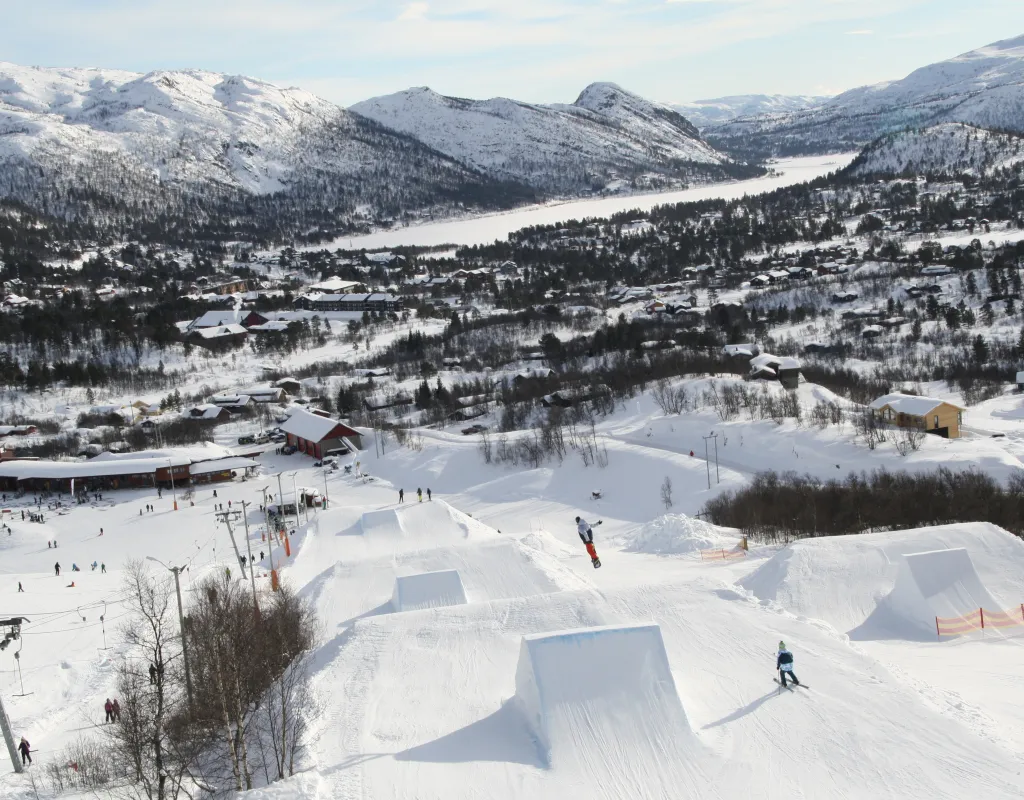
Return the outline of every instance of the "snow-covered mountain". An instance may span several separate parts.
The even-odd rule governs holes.
[[[831,98],[827,96],[804,96],[751,94],[692,101],[687,103],[670,104],[669,107],[683,115],[700,129],[721,124],[739,118],[771,113],[783,113],[799,111],[822,104]]]
[[[702,140],[696,128],[683,116],[669,107],[645,100],[610,83],[594,83],[585,89],[573,104],[535,105],[502,98],[479,101],[443,96],[423,86],[357,103],[350,110],[417,139],[452,158],[500,178],[522,182],[549,191],[572,191],[621,179],[647,178],[697,180],[717,175],[734,165]]]
[[[944,123],[922,130],[902,131],[885,136],[868,146],[849,167],[849,172],[859,175],[874,174],[908,175],[917,174],[977,175],[986,176],[1024,163],[1024,137],[1010,133],[996,132],[959,123]]]
[[[926,127],[943,122],[961,122],[980,127],[1024,131],[1024,35],[993,44],[917,70],[901,80],[853,89],[813,108],[787,113],[774,113],[731,121],[706,132],[710,141],[721,147],[734,147],[741,151],[754,150],[779,154],[851,149],[897,130]]]
[[[112,214],[129,227],[143,217],[188,211],[191,225],[243,215],[242,227],[261,214],[286,228],[336,224],[358,208],[370,215],[396,215],[407,209],[456,200],[493,206],[517,197],[491,179],[420,144],[302,90],[280,88],[255,79],[200,71],[161,71],[144,74],[102,69],[40,69],[0,63],[0,196],[15,198],[57,216],[108,223]]]

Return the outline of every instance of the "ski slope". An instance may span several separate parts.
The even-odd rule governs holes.
[[[675,448],[685,443],[647,442],[639,427],[621,417],[609,423],[607,469],[584,468],[577,460],[530,470],[487,467],[463,437],[431,436],[420,451],[398,450],[379,460],[360,453],[365,476],[327,473],[330,508],[291,518],[290,557],[275,547],[273,563],[318,613],[324,635],[314,655],[314,686],[325,707],[297,776],[251,792],[262,798],[736,798],[898,798],[1020,797],[1024,781],[1015,765],[1024,737],[1024,693],[1018,687],[1020,643],[1011,629],[995,637],[928,642],[910,623],[893,630],[897,616],[871,620],[896,585],[901,557],[965,548],[979,584],[1002,602],[1013,603],[1024,580],[1024,543],[991,525],[969,525],[813,540],[778,549],[754,546],[746,560],[701,563],[697,549],[735,542],[735,532],[713,529],[659,505],[656,488],[667,471],[688,508],[708,492],[706,465]],[[264,487],[277,488],[276,472],[288,469],[302,485],[322,485],[325,475],[298,458],[265,454],[262,477],[197,489],[193,504],[145,490],[105,493],[103,501],[46,515],[46,524],[21,523],[19,509],[32,498],[15,501],[10,536],[0,536],[0,601],[3,611],[29,616],[21,641],[26,697],[9,651],[0,654],[0,688],[17,736],[26,735],[37,750],[35,771],[79,735],[96,733],[119,655],[120,573],[126,558],[151,556],[171,565],[188,564],[182,586],[186,599],[202,574],[238,565],[226,531],[213,517],[215,503],[254,501],[248,512],[249,538],[236,529],[240,550],[256,553],[258,582],[266,586],[270,558],[258,511]],[[780,694],[773,681],[775,644],[787,641],[808,692]],[[604,568],[593,570],[575,532],[574,515],[605,523],[595,531]],[[973,579],[963,559],[954,555],[939,594]],[[4,769],[0,799],[24,798],[30,784]],[[745,481],[747,466],[738,455],[711,492]],[[750,424],[743,452],[753,452],[760,426]],[[435,499],[416,502],[414,487],[430,485]],[[78,573],[54,576],[54,560]],[[107,565],[107,575],[89,568],[93,558]]]

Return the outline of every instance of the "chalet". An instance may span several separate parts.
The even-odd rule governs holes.
[[[946,275],[951,273],[952,269],[948,266],[941,264],[936,264],[924,267],[920,270],[920,274],[926,276]]]
[[[742,304],[734,301],[724,301],[713,304],[711,308],[712,315],[718,324],[722,325],[731,326],[739,323],[744,320],[745,314]]]
[[[226,295],[244,292],[248,290],[248,286],[247,281],[237,276],[232,276],[228,279],[214,284],[210,284],[205,287],[205,291],[220,295]]]
[[[832,302],[837,303],[847,303],[856,301],[859,296],[857,293],[850,291],[839,291],[832,294]]]
[[[518,384],[533,380],[543,380],[549,378],[555,374],[552,369],[544,368],[536,368],[521,371],[513,376],[513,381]]]
[[[203,404],[191,407],[185,413],[187,418],[194,421],[215,423],[224,422],[230,418],[231,414],[228,408],[211,403],[209,404]]]
[[[946,401],[922,396],[909,395],[900,393],[891,393],[877,399],[868,406],[881,421],[903,428],[917,429],[946,438],[960,438],[964,409]]]
[[[287,436],[288,444],[296,447],[298,451],[320,459],[332,451],[342,450],[349,451],[362,449],[362,438],[360,433],[343,422],[302,409],[296,409],[280,427]]]
[[[805,346],[803,352],[806,354],[842,354],[848,347],[841,343],[836,343],[831,345],[818,342],[811,342]]]
[[[298,379],[290,377],[286,377],[278,380],[273,385],[281,389],[286,393],[290,395],[297,395],[301,390],[301,383]]]
[[[762,274],[756,276],[750,280],[749,285],[754,288],[760,288],[769,286],[772,282],[771,278],[767,275]]]
[[[286,393],[283,388],[272,386],[256,386],[239,390],[237,394],[243,396],[249,396],[254,403],[261,403],[284,402]]]
[[[885,329],[878,325],[870,325],[863,328],[861,332],[862,338],[870,340],[876,339],[882,336]]]
[[[241,345],[244,341],[248,334],[245,328],[237,324],[219,326],[192,330],[186,334],[185,338],[196,345],[208,349],[216,349]]]
[[[216,395],[210,398],[211,404],[218,406],[225,409],[234,414],[239,414],[254,405],[251,396],[233,394],[235,395]]]
[[[206,328],[211,328],[234,324],[240,325],[247,328],[268,322],[266,317],[256,312],[239,309],[231,309],[229,310],[214,310],[208,311],[198,318],[190,322],[185,330],[189,331]]]
[[[750,361],[750,379],[777,380],[787,389],[794,389],[798,388],[800,376],[801,365],[798,359],[791,357],[780,357],[766,353],[754,357]]]

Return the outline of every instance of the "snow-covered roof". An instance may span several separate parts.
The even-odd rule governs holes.
[[[314,414],[302,408],[296,408],[285,422],[281,424],[281,429],[286,433],[308,441],[316,442],[322,440],[336,427],[344,424],[338,420]]]
[[[211,339],[225,336],[236,335],[243,335],[247,334],[247,330],[242,326],[238,324],[230,324],[217,327],[202,328],[194,329],[191,331],[205,339]]]
[[[272,320],[265,323],[250,326],[248,329],[251,332],[283,332],[288,330],[289,323],[282,321]]]
[[[259,466],[259,462],[250,459],[239,457],[228,458],[206,461],[191,465],[190,474],[197,475],[219,472],[225,470],[238,470],[251,468]]]
[[[752,371],[763,370],[774,372],[777,370],[786,370],[801,369],[801,364],[798,359],[791,357],[781,357],[766,353],[753,357],[750,361]]]
[[[901,393],[891,393],[877,399],[870,404],[870,408],[877,410],[888,407],[899,413],[904,413],[913,416],[923,417],[939,406],[944,404],[951,405],[956,408],[961,408],[947,401],[923,396],[909,395]]]
[[[332,277],[318,283],[310,286],[310,291],[318,293],[335,293],[344,292],[359,284],[359,281],[347,280],[338,277]]]
[[[167,458],[142,458],[101,460],[97,458],[89,461],[80,462],[28,461],[14,461],[0,464],[0,477],[22,479],[64,479],[137,474],[153,474],[159,469],[167,468],[169,463]],[[186,466],[190,464],[190,459],[170,459],[171,466]]]
[[[240,320],[240,312],[237,308],[230,310],[211,310],[206,312],[198,318],[192,321],[189,326],[191,329],[216,327],[238,323]]]

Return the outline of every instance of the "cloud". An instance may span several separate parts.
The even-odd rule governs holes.
[[[874,35],[874,31],[869,29],[860,29],[854,30],[846,31],[846,35],[851,36],[867,36]]]
[[[404,8],[397,18],[400,21],[420,20],[424,19],[429,8],[428,2],[410,2]]]

